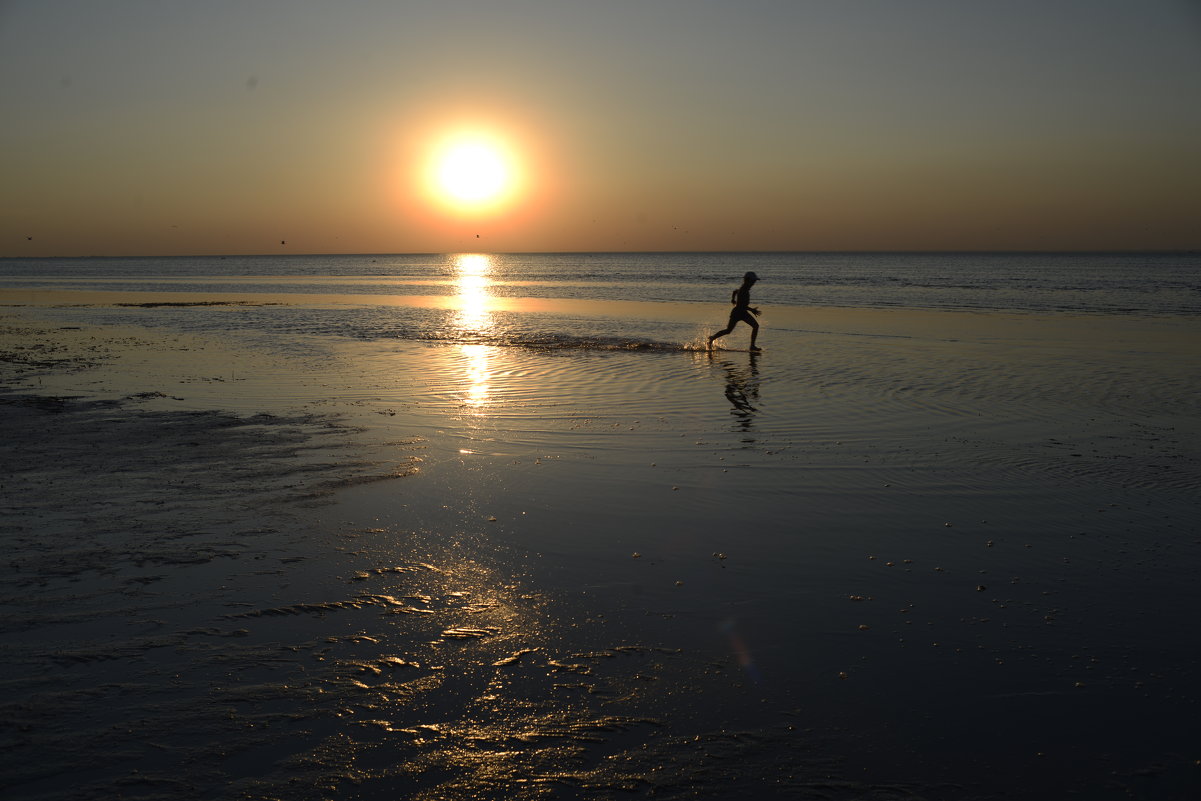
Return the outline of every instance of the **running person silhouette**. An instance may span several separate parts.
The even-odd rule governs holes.
[[[744,276],[742,284],[732,293],[731,302],[735,305],[731,311],[727,326],[709,337],[708,344],[711,349],[713,341],[730,333],[739,321],[744,322],[751,326],[750,351],[757,351],[762,350],[755,345],[759,329],[759,325],[755,318],[759,313],[758,308],[750,307],[750,289],[757,282],[758,278],[754,272],[747,272]]]

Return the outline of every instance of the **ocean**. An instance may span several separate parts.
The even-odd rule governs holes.
[[[393,339],[571,348],[695,347],[701,335],[692,321],[679,319],[687,304],[717,303],[715,327],[721,327],[722,307],[747,270],[759,275],[753,301],[765,311],[764,326],[805,331],[794,316],[781,316],[772,310],[808,308],[904,309],[1016,313],[1058,313],[1112,317],[1201,316],[1201,257],[1196,254],[918,253],[582,253],[570,254],[341,255],[54,259],[0,259],[0,288],[16,291],[123,291],[239,295],[247,306],[281,294],[353,297],[356,306],[284,303],[226,314],[227,309],[196,306],[186,315],[179,313],[181,297],[170,307],[144,307],[139,323],[212,331],[228,329],[373,339]],[[550,307],[521,299],[654,304],[650,306]],[[96,322],[113,321],[122,315],[96,309]],[[487,310],[487,326],[478,316]]]
[[[351,255],[0,259],[0,285],[9,288],[93,289],[206,292],[344,292],[364,294],[441,295],[458,293],[465,263],[469,273],[486,275],[491,295],[664,302],[705,302],[718,299],[749,270],[760,275],[762,302],[790,306],[882,307],[1019,312],[1061,312],[1097,314],[1192,315],[1201,313],[1201,253],[551,253],[547,254]]]

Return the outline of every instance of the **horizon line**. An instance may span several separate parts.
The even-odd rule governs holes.
[[[933,254],[993,254],[997,255],[1016,254],[1030,255],[1039,254],[1055,255],[1084,254],[1201,254],[1201,248],[1049,249],[1045,248],[966,249],[950,248],[946,249],[831,249],[797,250],[788,249],[744,250],[581,250],[503,251],[466,250],[438,251],[363,251],[357,252],[323,251],[288,253],[220,253],[80,255],[0,255],[0,259],[122,259],[217,258],[255,258],[339,256],[343,257],[392,256],[446,256],[473,254],[504,256],[605,255],[653,255],[694,254],[764,255],[770,254],[824,255],[839,254],[850,255],[885,254],[908,255]]]

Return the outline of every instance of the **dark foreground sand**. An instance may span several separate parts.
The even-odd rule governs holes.
[[[656,695],[665,683],[679,693],[698,667],[679,650],[617,637],[599,644],[542,614],[547,601],[520,576],[520,556],[497,559],[496,545],[473,542],[448,513],[442,530],[408,530],[381,554],[379,539],[396,531],[313,520],[339,488],[405,479],[421,462],[421,441],[390,442],[391,461],[363,459],[379,445],[354,441],[360,432],[328,417],[148,410],[145,404],[172,398],[154,389],[104,400],[11,390],[1,396],[5,559],[3,590],[4,776],[11,798],[113,798],[530,797],[649,788],[666,761],[686,759],[699,745],[670,733],[652,757],[639,742],[664,727]],[[47,328],[21,322],[7,327],[0,356],[8,378],[28,385],[51,373],[102,371],[109,359],[197,348],[124,331]],[[773,732],[705,734],[706,747],[731,755],[783,736],[787,726]],[[702,779],[683,769],[662,774],[665,786],[688,787]]]
[[[1196,400],[1187,344],[1161,328],[1096,344],[1085,325],[980,319],[949,336],[945,317],[827,314],[795,363],[748,360],[747,354],[556,355],[487,347],[326,343],[319,359],[245,351],[227,343],[145,329],[69,328],[24,309],[0,320],[3,580],[0,584],[1,769],[6,798],[490,799],[494,798],[1187,799],[1201,788],[1197,684],[1201,661],[1190,618],[1201,606]]]

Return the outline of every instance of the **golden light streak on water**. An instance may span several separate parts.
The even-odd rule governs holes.
[[[485,334],[493,325],[489,302],[491,298],[490,288],[493,265],[491,258],[483,254],[459,254],[454,257],[455,281],[459,310],[456,322],[465,334]]]
[[[479,408],[485,406],[489,402],[490,357],[491,346],[475,344],[465,344],[459,346],[466,360],[466,387],[464,401],[470,406]]]
[[[490,257],[483,254],[458,254],[454,259],[459,307],[456,323],[463,335],[468,337],[487,334],[494,325],[490,305],[491,296],[489,287],[494,266]],[[477,344],[464,344],[459,346],[465,360],[465,382],[464,399],[465,403],[478,409],[487,405],[489,397],[490,369],[490,347]]]

